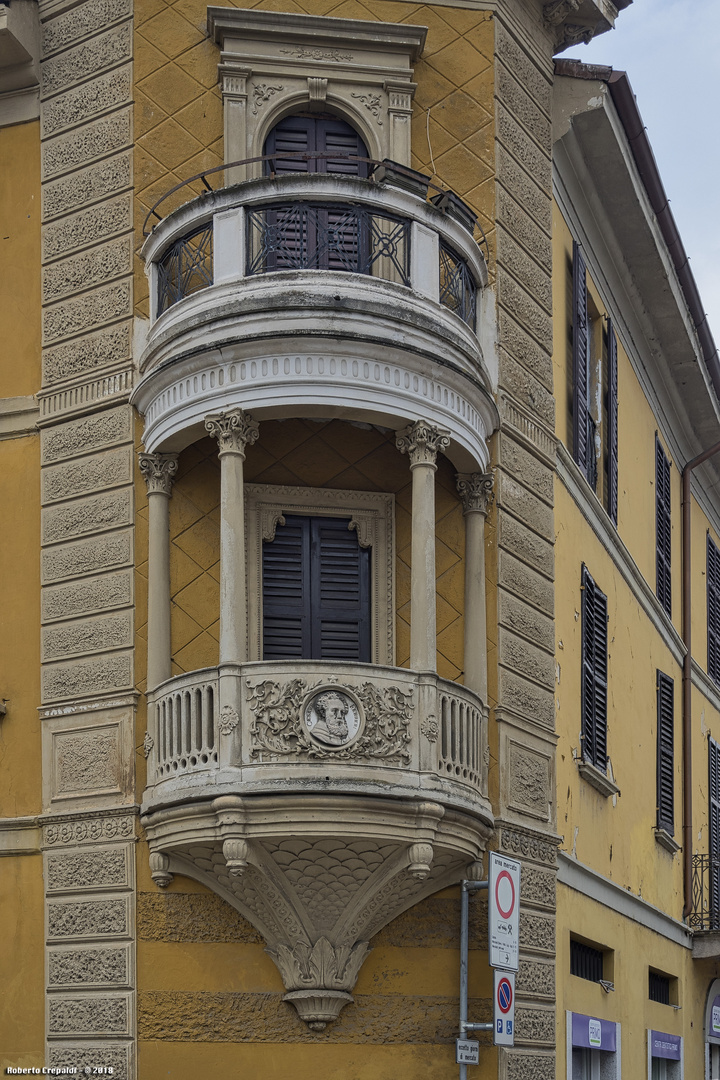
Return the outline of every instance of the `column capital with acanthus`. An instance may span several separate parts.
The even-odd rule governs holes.
[[[429,465],[436,468],[437,454],[446,450],[450,443],[449,432],[444,429],[435,426],[423,420],[418,420],[400,432],[396,432],[396,447],[403,453],[407,453],[409,457],[411,468],[420,465]]]
[[[205,428],[211,436],[218,440],[219,450],[219,456],[230,453],[238,454],[244,459],[246,445],[252,445],[257,441],[259,434],[258,423],[252,419],[250,414],[239,408],[207,416],[205,420]]]
[[[139,467],[147,485],[148,494],[162,494],[169,497],[174,479],[178,469],[178,458],[176,454],[154,453],[141,452],[139,456]]]
[[[456,474],[456,486],[462,502],[464,514],[479,512],[486,517],[494,496],[494,470],[484,473]]]

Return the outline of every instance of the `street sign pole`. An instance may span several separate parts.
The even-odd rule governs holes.
[[[488,1031],[493,1029],[493,1024],[469,1023],[467,1018],[468,1012],[468,970],[469,948],[469,893],[488,888],[488,881],[480,881],[462,880],[461,885],[461,917],[460,940],[460,1005],[459,1038],[456,1042],[456,1061],[459,1065],[459,1080],[467,1080],[467,1062],[471,1048],[467,1038],[468,1033],[476,1031]],[[465,1044],[462,1048],[459,1043]]]

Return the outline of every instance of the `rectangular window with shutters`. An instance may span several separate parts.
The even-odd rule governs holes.
[[[671,588],[671,502],[670,479],[670,463],[656,434],[655,445],[656,473],[656,595],[669,617],[672,613]]]
[[[607,598],[596,585],[584,564],[582,570],[582,676],[581,681],[582,759],[603,772],[607,769]]]
[[[707,540],[707,621],[708,643],[708,675],[720,686],[720,551],[708,533]]]
[[[574,242],[572,276],[572,383],[573,457],[615,524],[618,519],[618,362],[617,339],[612,320],[608,318],[603,329],[601,313],[595,309],[589,296],[585,259],[580,245]]]
[[[663,830],[671,836],[674,835],[674,680],[658,670],[657,675],[657,828]]]

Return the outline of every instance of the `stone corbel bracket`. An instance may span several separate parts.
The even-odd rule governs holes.
[[[587,43],[595,36],[613,28],[619,11],[628,6],[633,0],[615,0],[614,4],[607,0],[543,0],[543,20],[546,27],[555,39],[555,53],[561,52],[580,43]]]
[[[281,974],[287,992],[285,997],[312,1030],[323,1030],[353,999],[351,994],[374,933],[426,896],[461,880],[483,852],[493,824],[479,815],[446,809],[436,802],[343,795],[288,795],[244,797],[232,794],[192,805],[152,811],[143,817],[150,845],[153,879],[162,887],[176,874],[184,874],[206,885],[239,911],[265,937],[266,949]]]

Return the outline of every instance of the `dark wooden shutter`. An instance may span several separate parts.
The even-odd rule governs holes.
[[[617,525],[618,517],[618,374],[617,341],[612,321],[608,320],[607,334],[608,380],[607,414],[608,418],[608,470],[607,474],[608,492],[608,513],[613,522]]]
[[[709,752],[709,800],[710,822],[709,839],[711,928],[717,929],[720,924],[720,744],[711,738],[708,740]]]
[[[573,458],[588,477],[590,455],[594,453],[594,446],[590,447],[588,443],[589,419],[588,402],[588,389],[589,373],[588,369],[589,337],[586,267],[582,252],[577,242],[573,242],[573,445]]]
[[[349,530],[347,518],[315,518],[286,514],[285,524],[277,526],[275,538],[263,545],[263,659],[329,659],[370,662],[370,551],[360,547],[356,530]]]
[[[581,702],[582,724],[582,755],[584,760],[590,762],[603,771],[607,770],[607,598],[598,588],[584,565],[582,571],[582,659]]]
[[[668,615],[672,615],[671,558],[671,508],[670,463],[657,436],[656,437],[656,592],[659,600]]]
[[[312,551],[311,555],[313,644],[312,651],[313,658],[370,662],[370,609],[369,550],[359,547],[357,532],[349,529],[347,519],[317,518],[312,520]]]
[[[708,673],[715,682],[720,684],[720,552],[708,533],[707,540],[707,618],[708,640]]]
[[[658,670],[657,675],[657,826],[671,835],[674,835],[674,680]]]
[[[280,121],[267,136],[263,155],[281,155],[289,152],[328,155],[308,160],[296,157],[278,157],[265,163],[265,172],[282,174],[295,172],[326,173],[368,177],[368,163],[345,160],[345,155],[368,157],[367,149],[360,135],[347,122],[335,117],[290,116]],[[333,152],[342,156],[333,159]]]

